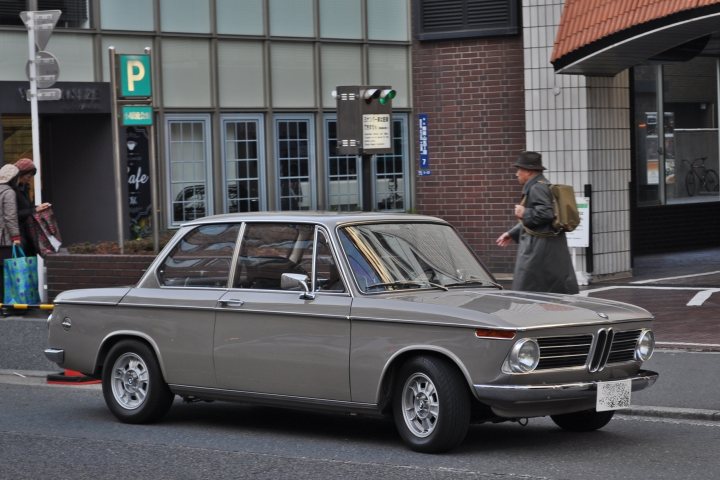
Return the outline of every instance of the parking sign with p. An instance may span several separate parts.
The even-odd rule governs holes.
[[[124,98],[141,97],[149,97],[152,95],[150,55],[118,55],[120,71],[120,97]]]

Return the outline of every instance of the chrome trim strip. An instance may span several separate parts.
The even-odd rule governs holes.
[[[514,403],[527,402],[540,402],[556,400],[588,398],[594,396],[597,390],[597,384],[604,381],[581,382],[554,384],[514,385],[498,385],[478,384],[474,385],[475,394],[480,401],[492,404],[496,402]],[[630,378],[632,385],[632,391],[637,391],[647,388],[654,384],[658,377],[658,373],[651,371],[641,370]],[[610,381],[625,380],[621,378],[606,380]]]
[[[207,387],[190,386],[179,384],[169,384],[170,389],[175,393],[181,395],[214,398],[219,398],[236,401],[243,401],[251,403],[259,403],[289,406],[298,406],[332,408],[343,410],[356,410],[360,411],[377,410],[379,404],[316,398],[254,392]]]
[[[45,357],[50,361],[59,365],[64,364],[64,349],[48,348],[44,350]]]

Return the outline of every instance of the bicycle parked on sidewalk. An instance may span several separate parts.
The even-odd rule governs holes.
[[[693,196],[700,192],[704,191],[712,193],[718,192],[720,184],[718,180],[718,175],[716,171],[705,166],[706,157],[699,157],[691,161],[683,158],[682,162],[688,165],[689,169],[685,177],[685,183],[688,196]]]

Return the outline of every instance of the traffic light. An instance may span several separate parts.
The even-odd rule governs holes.
[[[339,154],[359,154],[392,153],[392,100],[396,95],[396,91],[389,86],[339,86],[331,93],[337,103],[337,145]]]
[[[396,95],[396,91],[390,88],[376,87],[370,87],[363,91],[363,97],[366,103],[369,104],[375,99],[382,105],[390,104],[392,100]]]

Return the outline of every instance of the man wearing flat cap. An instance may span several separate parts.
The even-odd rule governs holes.
[[[554,215],[552,194],[549,187],[550,183],[543,174],[542,155],[537,152],[527,151],[521,153],[514,165],[518,181],[523,186],[521,203],[514,206],[514,214],[518,221],[512,228],[498,237],[495,244],[506,248],[513,240],[519,244],[513,278],[512,290],[576,294],[579,290],[564,231],[556,232],[552,226]]]

